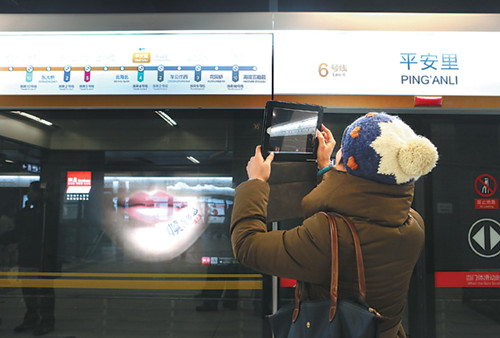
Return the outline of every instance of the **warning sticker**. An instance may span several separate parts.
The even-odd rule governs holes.
[[[497,188],[497,183],[494,177],[488,174],[484,174],[477,177],[475,181],[475,189],[478,194],[483,197],[491,197],[496,192]],[[475,200],[475,209],[498,209],[499,207],[498,199],[492,198],[480,198]]]
[[[475,199],[475,209],[497,209],[499,208],[499,204],[498,199]]]
[[[493,195],[496,192],[497,188],[497,183],[493,176],[487,174],[483,174],[478,177],[475,182],[475,186],[476,192],[480,195],[484,197],[488,197]]]
[[[494,271],[484,271],[482,272],[435,272],[435,286],[438,287],[500,287],[500,272]]]

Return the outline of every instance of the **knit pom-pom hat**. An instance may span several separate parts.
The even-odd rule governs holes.
[[[371,180],[388,184],[404,184],[409,183],[430,172],[435,166],[438,159],[438,153],[436,147],[425,137],[416,135],[414,131],[398,117],[389,115],[385,113],[369,113],[357,119],[345,129],[342,139],[343,160],[348,173]]]

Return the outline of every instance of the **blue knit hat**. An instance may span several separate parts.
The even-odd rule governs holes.
[[[438,157],[437,148],[425,137],[416,135],[414,131],[398,117],[389,115],[385,113],[369,113],[357,119],[345,129],[342,139],[343,160],[348,173],[371,180],[388,184],[407,184],[430,172],[435,167]]]

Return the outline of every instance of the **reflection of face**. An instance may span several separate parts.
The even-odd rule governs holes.
[[[107,232],[123,249],[129,255],[140,260],[151,261],[169,260],[179,255],[189,248],[199,237],[207,227],[202,206],[197,197],[176,197],[161,190],[156,190],[149,192],[143,191],[135,193],[129,196],[121,196],[118,200],[116,209],[110,208],[105,226]]]

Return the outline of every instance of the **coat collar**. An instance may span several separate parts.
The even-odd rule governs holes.
[[[407,219],[413,198],[414,192],[414,183],[402,185],[392,185],[380,183],[362,178],[343,172],[337,171],[333,169],[324,174],[323,180],[314,190],[303,199],[302,205],[307,217],[319,211],[334,211],[352,217],[360,218],[372,223],[393,227],[402,225]]]

